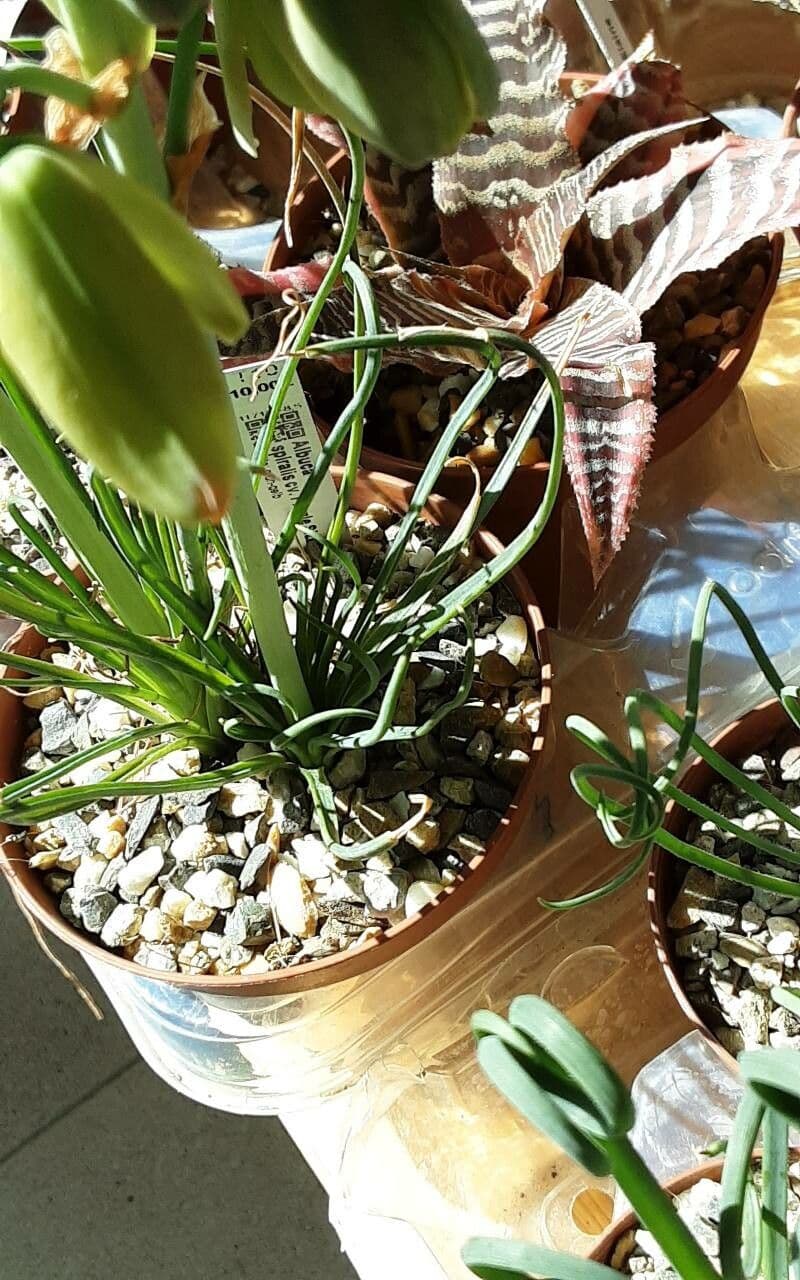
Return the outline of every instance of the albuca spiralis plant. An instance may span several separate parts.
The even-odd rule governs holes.
[[[793,1050],[763,1049],[740,1055],[744,1090],[728,1142],[721,1184],[719,1235],[719,1271],[678,1215],[669,1194],[661,1188],[629,1140],[636,1115],[630,1095],[614,1069],[565,1016],[539,997],[521,996],[511,1003],[508,1020],[490,1011],[478,1011],[472,1019],[479,1063],[490,1081],[525,1118],[593,1176],[612,1176],[682,1280],[750,1280],[759,1275],[766,1280],[785,1280],[796,1275],[800,1259],[800,1241],[787,1230],[789,1124],[800,1122],[800,1065]],[[462,1256],[469,1269],[483,1280],[546,1277],[550,1280],[609,1280],[620,1273],[605,1264],[562,1254],[534,1243],[475,1238],[464,1247]],[[752,1177],[755,1149],[760,1148],[760,1179]]]
[[[786,712],[787,724],[800,729],[800,689],[785,685],[743,609],[725,587],[709,579],[700,592],[694,612],[689,649],[684,712],[680,714],[647,689],[627,695],[624,702],[631,754],[628,758],[599,727],[580,715],[570,715],[565,723],[578,740],[597,755],[599,762],[580,763],[571,770],[571,784],[583,801],[593,809],[609,842],[619,850],[631,850],[631,860],[619,873],[603,885],[580,896],[546,905],[563,910],[597,900],[628,883],[646,863],[655,844],[691,864],[754,888],[778,893],[783,897],[800,897],[800,883],[793,879],[765,872],[717,855],[677,837],[662,826],[666,804],[672,800],[722,832],[783,865],[800,866],[800,850],[760,835],[683,790],[676,779],[690,751],[699,754],[721,777],[797,832],[799,816],[773,793],[722,756],[696,733],[701,689],[702,664],[710,609],[716,598],[733,618],[766,680]],[[642,714],[651,713],[678,735],[667,761],[659,767],[651,768]],[[629,792],[630,798],[619,799],[618,788]]]
[[[193,71],[201,28],[196,5],[53,0],[52,5],[87,75],[86,84],[26,61],[0,71],[0,84],[67,98],[82,111],[99,113],[96,80],[113,59],[123,63],[124,103],[99,119],[92,159],[29,137],[0,141],[0,439],[36,490],[86,577],[17,510],[14,518],[51,570],[45,574],[0,548],[0,609],[91,656],[94,672],[59,669],[59,685],[103,693],[142,718],[139,726],[6,786],[0,796],[0,821],[33,824],[104,799],[161,792],[168,784],[141,776],[178,743],[197,744],[214,767],[167,788],[187,791],[293,764],[308,782],[323,838],[341,857],[364,859],[398,837],[396,831],[357,846],[341,844],[327,767],[340,749],[422,736],[470,693],[471,657],[460,688],[427,724],[395,726],[398,696],[414,651],[455,618],[469,631],[469,607],[523,557],[538,538],[555,501],[562,464],[563,408],[557,373],[532,345],[509,334],[432,329],[384,333],[368,281],[351,254],[360,215],[364,178],[363,143],[347,130],[352,170],[340,247],[287,355],[255,454],[244,458],[212,338],[235,336],[245,327],[245,312],[213,259],[168,207],[168,172],[145,109],[139,78],[152,50],[156,30],[140,20],[169,15],[187,20],[178,39],[167,138],[178,136],[176,94],[185,107],[185,73]],[[361,447],[363,415],[387,348],[471,347],[485,367],[431,457],[376,578],[365,586],[355,560],[341,545]],[[478,492],[425,569],[396,597],[391,578],[455,439],[495,380],[506,348],[537,364],[545,378],[505,457],[483,493]],[[267,545],[255,496],[284,399],[300,358],[351,354],[354,388],[272,550]],[[500,555],[454,586],[447,583],[464,545],[494,505],[545,408],[553,409],[554,439],[549,485],[537,517]],[[388,113],[349,8],[340,33],[349,75],[336,83],[348,119],[360,125],[362,108],[389,149],[398,127],[396,100]],[[314,587],[294,580],[285,559],[338,450],[346,454],[336,510],[326,537],[309,531]],[[342,277],[355,298],[355,333],[347,339],[313,343],[314,326],[328,293]],[[3,686],[27,692],[53,685],[53,667],[43,660],[2,651]],[[431,59],[447,57],[448,35],[438,20],[450,5],[435,3],[436,23],[399,4],[381,5],[397,26],[415,20],[415,48],[431,36]],[[488,98],[489,82],[460,64],[461,97],[444,109],[449,129],[463,129]],[[323,23],[312,42],[316,4],[286,3],[305,23],[286,56],[298,78],[307,43],[317,54],[334,36]],[[61,785],[78,767],[135,744],[138,752],[95,784]],[[219,30],[235,17],[252,37],[255,6],[219,0],[214,10]],[[95,465],[84,485],[56,435]],[[421,130],[415,143],[432,155],[438,134]],[[223,569],[222,587],[211,587],[210,557]],[[471,49],[461,21],[456,32],[461,58]],[[298,621],[291,632],[283,604],[288,592]]]

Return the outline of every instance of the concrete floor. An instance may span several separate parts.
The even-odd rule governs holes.
[[[4,1280],[102,1280],[125,1275],[147,1280],[353,1280],[354,1275],[327,1220],[327,1198],[277,1120],[227,1116],[192,1103],[170,1090],[140,1062],[116,1017],[101,997],[107,1020],[99,1024],[40,951],[4,886],[0,885],[0,963],[3,975],[0,1021],[0,1277]],[[88,974],[79,960],[76,965],[82,979]]]

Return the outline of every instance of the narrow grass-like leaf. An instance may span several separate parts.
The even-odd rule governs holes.
[[[787,987],[777,986],[772,988],[770,994],[773,1001],[785,1008],[800,1018],[800,993],[795,989]],[[800,1089],[800,1077],[798,1077],[798,1089]]]
[[[82,604],[86,611],[95,616],[103,611],[90,597],[85,587],[73,572],[55,546],[44,537],[36,527],[27,520],[17,504],[9,503],[8,512],[23,534],[69,591],[74,599]]]
[[[651,845],[645,845],[628,865],[616,875],[597,888],[569,898],[558,900],[538,899],[541,905],[555,911],[567,911],[593,903],[613,894],[630,882],[640,873],[651,853]]]
[[[164,734],[175,736],[171,749],[176,750],[179,740],[187,737],[186,724],[178,722],[166,722],[161,724],[153,724],[134,729],[97,743],[60,760],[36,773],[7,784],[0,792],[0,821],[11,821],[3,815],[8,806],[37,793],[45,787],[91,762],[109,755],[117,751],[123,751],[139,743]]]
[[[764,1280],[788,1280],[789,1257],[786,1222],[788,1203],[788,1124],[785,1117],[769,1107],[765,1112],[762,1128],[763,1148],[761,1166],[762,1269]]]
[[[745,1194],[754,1150],[758,1137],[764,1113],[764,1105],[748,1086],[745,1091],[739,1105],[728,1146],[721,1182],[719,1236],[722,1273],[726,1280],[745,1280],[741,1252],[742,1238],[742,1224]]]
[[[17,808],[7,813],[0,809],[0,820],[16,825],[27,825],[81,809],[93,803],[117,797],[142,796],[179,793],[218,787],[226,782],[254,776],[287,766],[284,757],[266,753],[246,760],[236,762],[184,778],[144,782],[127,780],[117,783],[102,782],[72,787],[52,794],[21,801]]]
[[[397,846],[430,812],[432,805],[431,798],[426,796],[415,813],[396,828],[379,834],[365,841],[354,844],[343,844],[331,841],[329,848],[340,860],[350,862],[362,862],[371,857]]]

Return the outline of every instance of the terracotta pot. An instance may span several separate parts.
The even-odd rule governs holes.
[[[738,1071],[736,1060],[722,1045],[694,1008],[683,987],[671,932],[667,925],[667,917],[690,865],[657,847],[651,858],[648,888],[648,905],[651,927],[658,957],[667,981],[683,1013],[695,1029],[699,1030],[730,1068]],[[779,732],[787,728],[787,716],[779,701],[772,697],[732,724],[712,741],[713,748],[728,760],[735,762],[767,745]],[[679,785],[689,795],[703,799],[719,776],[707,762],[698,756],[681,777]],[[678,838],[684,839],[692,815],[672,800],[666,809],[663,827]]]
[[[499,828],[484,854],[474,857],[463,877],[443,891],[436,900],[418,913],[358,947],[331,957],[267,974],[242,977],[178,974],[146,969],[106,949],[68,923],[59,913],[57,901],[45,888],[41,874],[30,869],[19,844],[6,841],[0,848],[0,867],[20,904],[61,940],[82,953],[141,977],[219,995],[279,995],[322,987],[363,974],[404,953],[445,923],[478,892],[513,846],[529,844],[528,819],[533,809],[534,769],[546,739],[551,695],[551,670],[546,632],[540,610],[524,575],[515,568],[506,580],[524,609],[531,639],[541,660],[541,719],[530,765]],[[17,778],[25,727],[25,710],[20,699],[7,690],[0,690],[0,784]],[[411,488],[391,476],[361,474],[354,493],[353,506],[362,508],[375,499],[398,511],[406,510]],[[25,625],[6,646],[21,655],[36,656],[41,650],[45,640],[31,627]],[[453,505],[433,496],[424,517],[436,522],[455,523],[459,513]],[[501,551],[501,545],[493,535],[481,531],[476,537],[477,548],[488,561]],[[7,827],[0,829],[3,839],[10,834]]]
[[[774,293],[782,262],[784,241],[781,233],[771,236],[772,262],[762,297],[745,329],[708,378],[679,403],[660,416],[655,431],[651,461],[664,456],[694,434],[719,409],[740,381],[755,349],[767,306]],[[557,625],[560,594],[560,568],[564,503],[570,500],[571,490],[566,473],[557,503],[540,540],[522,564],[525,571],[536,581],[538,595],[547,624]],[[528,524],[541,503],[550,466],[543,462],[518,468],[488,520],[488,528],[507,543]],[[292,208],[293,246],[289,247],[282,227],[270,247],[265,266],[267,270],[282,268],[305,258],[304,246],[318,234],[323,213],[330,201],[321,181],[315,176],[298,196]],[[362,452],[363,467],[415,482],[422,474],[423,465],[365,446]],[[437,492],[463,507],[472,495],[472,478],[465,468],[444,469],[437,483]],[[349,159],[341,152],[328,166],[339,186],[348,178]],[[592,85],[602,78],[596,74],[569,72],[561,80],[566,90],[575,82]],[[480,468],[482,483],[492,474],[490,468]],[[586,590],[592,591],[587,579]]]

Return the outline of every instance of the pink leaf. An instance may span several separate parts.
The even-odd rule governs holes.
[[[271,296],[280,297],[287,291],[313,296],[317,291],[332,260],[328,257],[312,260],[266,273],[252,271],[245,268],[232,268],[229,272],[230,279],[240,296]]]

